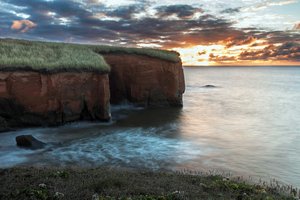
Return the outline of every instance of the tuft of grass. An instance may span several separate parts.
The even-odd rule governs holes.
[[[66,44],[55,43],[35,42],[18,40],[4,39],[0,39],[0,70],[14,70],[18,69],[48,72],[67,71],[93,71],[107,73],[110,69],[109,65],[107,64],[102,56],[94,52],[90,49],[86,47],[82,46],[77,46]]]
[[[110,71],[110,67],[102,56],[101,54],[130,54],[143,55],[160,59],[172,62],[181,62],[178,52],[146,48],[129,48],[113,46],[95,45],[73,44],[49,42],[31,41],[11,39],[0,39],[0,70],[9,71],[18,70],[22,70],[26,71],[29,70],[43,72],[81,71],[88,71],[106,73]]]
[[[51,173],[49,177],[50,177],[59,178],[57,177],[65,179],[69,177],[69,173],[65,171],[58,171],[60,170],[56,171],[52,173]]]

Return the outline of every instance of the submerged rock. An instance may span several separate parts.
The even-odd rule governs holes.
[[[218,86],[212,85],[206,85],[202,87],[206,88],[216,88]]]
[[[16,137],[17,146],[24,148],[33,149],[31,150],[39,149],[43,148],[46,144],[38,140],[31,135],[21,135]]]

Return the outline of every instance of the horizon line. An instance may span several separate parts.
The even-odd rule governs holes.
[[[299,65],[184,65],[183,63],[183,67],[300,67],[300,63]]]

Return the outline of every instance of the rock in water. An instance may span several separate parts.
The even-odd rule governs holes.
[[[212,85],[206,85],[202,87],[209,88],[216,88],[218,86]]]
[[[24,148],[33,149],[31,150],[39,149],[43,148],[46,144],[38,140],[31,135],[21,135],[16,137],[17,146]]]

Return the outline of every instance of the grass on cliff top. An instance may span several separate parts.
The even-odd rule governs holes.
[[[0,39],[0,70],[11,70],[18,69],[40,71],[50,72],[63,71],[88,71],[109,72],[110,68],[101,54],[116,53],[144,55],[165,60],[172,62],[181,62],[178,53],[171,51],[143,48],[130,48],[109,46],[97,45],[86,45],[72,44],[48,42],[42,42],[21,40],[9,39]]]
[[[281,192],[281,188],[262,185],[249,184],[238,180],[234,181],[217,175],[190,175],[182,173],[172,173],[122,170],[101,168],[91,169],[44,168],[14,168],[12,169],[0,169],[0,199],[15,200],[35,199],[40,200],[57,200],[61,199],[68,200],[82,200],[86,199],[101,200],[198,200],[203,199],[212,200],[216,199],[261,200],[293,200],[298,198],[297,190],[287,187],[288,193]]]
[[[178,53],[174,51],[170,51],[157,49],[147,48],[128,48],[115,46],[95,45],[89,45],[89,49],[90,47],[93,51],[98,53],[101,54],[117,53],[124,54],[130,54],[143,55],[169,61],[172,62],[180,62],[181,60]]]
[[[0,39],[0,70],[13,70],[18,69],[40,71],[48,72],[65,71],[86,71],[109,72],[110,68],[102,56],[94,52],[90,49],[83,46],[77,46],[66,44],[52,43],[36,42],[24,41],[20,40]]]

